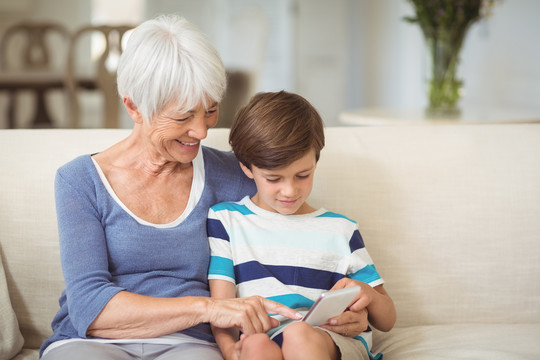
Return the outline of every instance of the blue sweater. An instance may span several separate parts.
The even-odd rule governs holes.
[[[256,190],[254,185],[242,172],[234,155],[203,146],[205,181],[202,196],[189,216],[175,227],[165,227],[144,225],[139,223],[123,209],[108,193],[89,155],[80,156],[58,169],[55,181],[55,193],[62,266],[66,287],[59,300],[60,308],[52,323],[54,334],[41,345],[41,352],[54,341],[72,338],[86,338],[87,329],[111,298],[120,291],[125,290],[134,293],[158,297],[209,296],[207,277],[210,256],[206,227],[206,220],[209,207],[223,201],[240,199],[247,194],[254,194]],[[182,332],[199,339],[214,341],[208,324],[201,324]]]

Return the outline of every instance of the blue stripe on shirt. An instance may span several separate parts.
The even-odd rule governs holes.
[[[340,218],[345,219],[351,222],[355,223],[357,222],[341,214],[336,213],[328,211],[316,217],[323,218],[321,217],[336,218]]]
[[[380,279],[380,276],[377,271],[374,265],[366,265],[366,266],[359,270],[354,273],[348,275],[349,278],[367,283]]]
[[[315,302],[310,299],[299,294],[286,294],[284,295],[280,295],[268,297],[268,299],[273,301],[278,302],[289,307],[293,309],[304,308],[310,308]]]
[[[226,276],[234,280],[235,278],[233,261],[230,259],[218,256],[211,256],[210,260],[209,271],[209,275],[219,275]]]
[[[262,264],[256,261],[251,261],[235,265],[235,272],[237,284],[244,282],[270,277],[274,277],[286,285],[293,285],[317,289],[329,289],[339,280],[345,276],[343,274],[322,270],[301,267],[281,265],[268,265]]]
[[[226,210],[231,211],[237,211],[244,215],[247,215],[254,214],[252,211],[247,208],[247,206],[240,204],[229,202],[223,202],[225,203],[220,203],[215,205],[210,208],[216,212]]]
[[[209,237],[211,237],[218,238],[223,240],[230,241],[230,238],[221,221],[214,219],[208,219],[207,222],[207,232]]]
[[[361,249],[365,247],[363,240],[359,231],[355,230],[352,235],[350,240],[349,241],[349,246],[352,254],[355,250]]]

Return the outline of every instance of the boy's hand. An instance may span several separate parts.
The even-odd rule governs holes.
[[[329,320],[329,323],[321,326],[321,327],[326,329],[348,337],[354,337],[358,335],[367,329],[368,325],[368,313],[365,308],[358,311],[346,311],[340,315]]]
[[[241,334],[240,338],[235,344],[235,352],[234,354],[235,358],[233,359],[240,359],[240,357],[242,350],[243,343],[247,335],[243,334]]]
[[[359,294],[355,299],[353,303],[349,306],[349,310],[354,311],[360,311],[368,307],[372,300],[372,296],[373,288],[369,285],[365,283],[347,278],[341,278],[330,290],[335,290],[355,286],[360,286],[361,290]]]
[[[347,278],[341,278],[334,286],[331,290],[357,285],[361,286],[362,290],[356,300],[349,307],[350,311],[359,313],[365,310],[370,325],[379,330],[386,332],[392,329],[396,321],[396,311],[393,301],[384,288],[382,284],[372,287],[368,284]],[[344,334],[352,334],[347,330],[339,333]],[[362,322],[363,320],[358,320]]]
[[[367,307],[371,301],[370,295],[371,287],[363,282],[353,280],[349,278],[341,278],[330,290],[335,290],[353,286],[361,286],[362,290],[349,307],[349,309],[338,316],[330,319],[328,324],[321,326],[321,327],[348,337],[352,337],[356,336],[364,331],[368,328],[368,314]],[[366,287],[370,288],[365,291]]]

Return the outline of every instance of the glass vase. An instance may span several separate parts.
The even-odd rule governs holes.
[[[428,101],[427,114],[433,117],[457,117],[461,113],[458,104],[461,95],[463,82],[456,77],[461,48],[465,35],[465,31],[456,34],[455,32],[440,31],[433,36],[426,38],[430,59],[430,78],[428,82]]]

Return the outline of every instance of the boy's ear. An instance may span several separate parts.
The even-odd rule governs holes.
[[[251,179],[255,179],[254,178],[253,174],[249,168],[245,166],[242,162],[239,162],[241,168],[245,174],[245,175]]]

